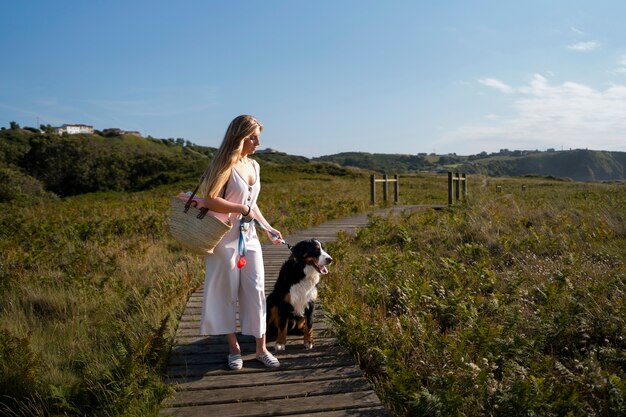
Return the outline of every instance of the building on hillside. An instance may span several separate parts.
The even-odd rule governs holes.
[[[127,131],[117,128],[106,128],[108,129],[103,129],[102,132],[104,136],[120,136],[125,134],[130,135],[139,136],[137,137],[142,137],[141,133],[138,131]]]
[[[70,134],[94,134],[94,127],[89,125],[79,124],[63,124],[62,126],[54,128],[56,133],[60,135],[65,133]]]

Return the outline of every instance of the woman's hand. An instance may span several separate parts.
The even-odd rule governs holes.
[[[243,219],[248,220],[248,221],[253,219],[254,217],[254,212],[249,205],[242,205],[243,208],[242,209],[241,214]]]
[[[269,227],[266,231],[268,237],[273,244],[279,244],[284,242],[281,232],[276,229]]]

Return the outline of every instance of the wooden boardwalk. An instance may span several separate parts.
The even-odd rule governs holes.
[[[282,365],[277,369],[268,369],[255,359],[254,338],[238,335],[244,361],[243,370],[229,371],[226,362],[228,347],[224,336],[200,336],[198,332],[203,288],[199,288],[190,298],[180,321],[167,371],[167,381],[175,386],[176,394],[163,403],[159,416],[300,416],[332,417],[351,416],[388,416],[377,396],[347,350],[339,345],[324,319],[320,308],[316,311],[314,348],[308,351],[302,347],[302,335],[289,335],[286,351],[274,352]],[[303,239],[316,238],[324,242],[334,241],[339,231],[353,233],[356,229],[367,225],[367,213],[332,221],[284,238],[292,245]],[[268,244],[263,245],[267,295],[271,291],[282,264],[289,256],[289,251],[285,245]],[[392,210],[424,208],[426,206],[401,206]],[[268,348],[273,352],[273,337],[268,335]]]

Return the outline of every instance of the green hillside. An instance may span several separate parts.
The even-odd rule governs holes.
[[[549,152],[541,152],[519,157],[508,157],[504,159],[498,159],[478,160],[461,164],[457,169],[469,173],[479,173],[492,176],[502,175],[511,176],[517,176],[531,174],[569,178],[579,181],[599,181],[626,180],[626,152],[616,152],[581,150],[573,150],[571,151]]]
[[[356,167],[381,172],[387,172],[404,173],[421,171],[426,170],[432,170],[435,166],[423,156],[400,154],[387,154],[359,152],[346,152],[312,159],[316,161],[332,162],[344,166]]]
[[[331,162],[344,166],[349,166],[387,173],[404,173],[428,171],[443,171],[447,170],[491,176],[518,176],[531,174],[567,178],[579,181],[603,181],[626,180],[626,152],[618,152],[580,150],[543,152],[539,151],[511,151],[504,150],[498,153],[463,156],[452,154],[438,156],[434,155],[373,154],[364,152],[350,152],[313,158],[313,160]]]

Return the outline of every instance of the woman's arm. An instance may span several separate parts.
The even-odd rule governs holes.
[[[251,210],[251,216],[257,220],[267,229],[266,233],[271,241],[275,244],[282,243],[283,238],[281,232],[276,229],[274,229],[264,217],[259,207],[255,204]]]
[[[223,198],[219,197],[209,198],[205,199],[204,203],[204,207],[208,208],[209,210],[221,213],[235,213],[244,215],[249,214],[250,208],[244,204],[234,203]]]

